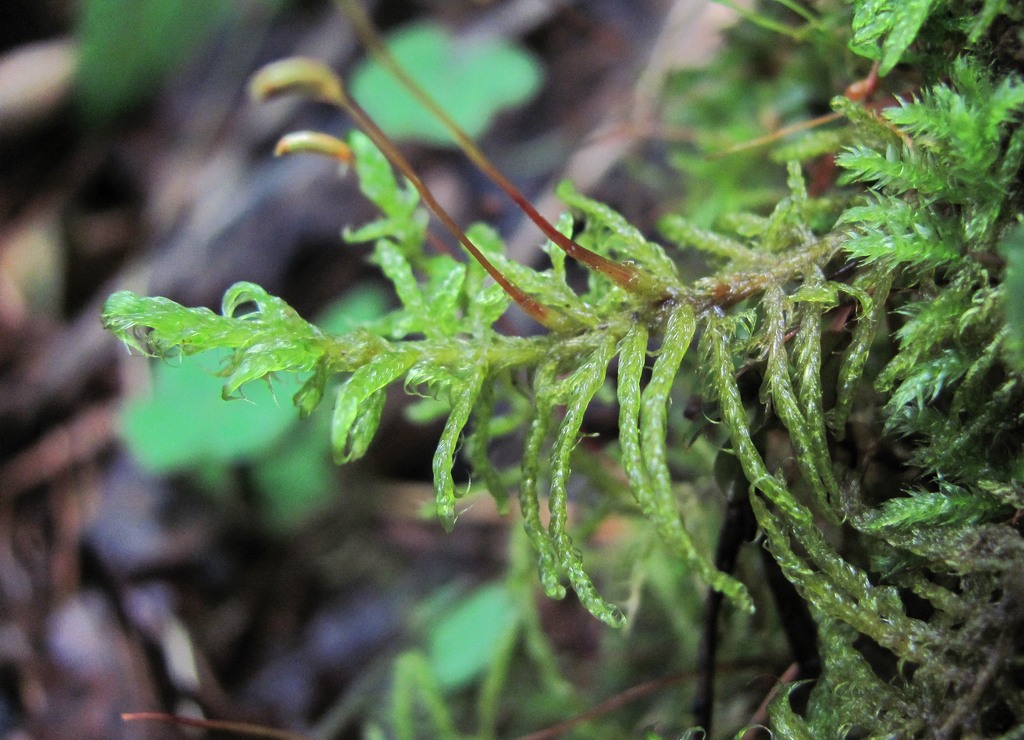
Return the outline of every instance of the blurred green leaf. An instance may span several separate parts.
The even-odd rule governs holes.
[[[293,377],[284,378],[272,391],[265,383],[250,383],[244,387],[244,399],[225,401],[219,395],[225,380],[215,373],[228,353],[215,351],[195,356],[183,356],[179,362],[159,362],[153,367],[153,396],[132,400],[123,412],[123,430],[130,449],[144,467],[155,473],[167,473],[189,469],[212,463],[224,464],[252,459],[265,449],[298,418],[289,400],[299,386]]]
[[[538,63],[524,50],[501,40],[483,39],[467,42],[456,40],[439,25],[428,23],[411,24],[387,37],[388,47],[399,63],[471,137],[480,136],[500,109],[525,102],[538,90],[542,75]],[[438,145],[451,145],[451,138],[443,128],[385,68],[373,61],[367,61],[353,73],[350,84],[352,94],[391,136],[422,141]]]
[[[77,29],[80,52],[78,72],[78,90],[82,111],[87,121],[94,125],[103,124],[150,95],[168,72],[195,51],[208,35],[228,18],[233,6],[229,0],[205,0],[201,2],[186,0],[86,0],[80,7]]]
[[[290,402],[301,383],[292,375],[274,381],[273,389],[260,382],[248,382],[242,389],[243,399],[223,400],[220,393],[225,379],[217,373],[229,354],[223,350],[184,356],[177,362],[154,362],[152,378],[153,394],[130,401],[122,414],[122,429],[129,448],[144,467],[154,473],[194,471],[216,480],[230,464],[252,463],[254,483],[262,494],[268,520],[285,528],[298,522],[331,493],[334,472],[326,430],[328,419],[326,407],[305,424],[297,424],[299,416]],[[357,286],[319,315],[318,322],[328,332],[341,333],[380,317],[387,310],[388,295],[381,286]]]
[[[253,469],[253,480],[262,495],[266,516],[269,521],[285,529],[298,524],[313,510],[325,502],[334,491],[335,467],[331,459],[326,428],[326,414],[320,413],[316,417],[299,424],[279,439],[272,454],[262,456]]]
[[[350,331],[357,326],[371,322],[382,317],[387,311],[391,301],[392,292],[380,284],[366,284],[357,286],[346,292],[344,296],[327,307],[316,319],[316,323],[322,330],[331,334],[340,334]]]
[[[455,604],[450,611],[441,614],[433,625],[428,635],[428,656],[432,671],[443,691],[457,689],[468,684],[489,666],[503,643],[508,631],[514,629],[518,618],[518,610],[504,584],[496,583],[479,588]]]
[[[999,251],[1006,261],[1005,281],[1002,287],[1008,333],[1008,343],[1011,359],[1019,370],[1024,368],[1024,224],[1018,224],[1004,239],[1000,244]]]

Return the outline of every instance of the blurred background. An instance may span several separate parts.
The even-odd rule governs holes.
[[[652,590],[654,604],[625,632],[609,632],[574,602],[544,599],[516,518],[499,516],[485,495],[471,499],[450,536],[430,516],[430,464],[438,427],[414,423],[415,411],[396,396],[368,459],[342,470],[331,464],[324,412],[299,422],[286,384],[246,389],[247,400],[221,401],[216,357],[160,361],[134,357],[101,329],[99,315],[105,296],[121,288],[217,309],[223,291],[238,279],[257,282],[333,332],[385,312],[392,297],[360,248],[344,244],[340,229],[368,221],[374,212],[332,162],[313,157],[272,157],[275,141],[286,132],[309,127],[341,135],[350,124],[335,109],[299,100],[250,103],[246,80],[263,63],[294,54],[315,57],[342,71],[358,99],[382,118],[433,191],[462,224],[484,219],[500,228],[517,260],[535,262],[540,238],[505,201],[366,60],[342,12],[327,0],[6,0],[0,7],[0,738],[157,738],[182,736],[184,729],[156,722],[122,722],[122,712],[156,711],[258,724],[323,738],[441,734],[431,701],[440,697],[458,733],[512,737],[552,727],[549,736],[614,737],[656,725],[666,731],[685,729],[703,592],[675,562],[659,555],[650,534],[614,517],[590,533],[588,555],[618,602]],[[395,52],[456,117],[463,116],[494,162],[554,219],[560,209],[549,188],[565,176],[651,235],[657,218],[688,197],[667,160],[676,132],[665,130],[658,101],[667,72],[706,63],[731,15],[721,6],[670,0],[383,0],[368,8]],[[744,721],[788,661],[781,646],[768,642],[733,663],[746,693],[725,697],[721,711]],[[636,695],[597,712],[600,722],[559,729],[555,726],[631,689]],[[637,551],[650,563],[641,586],[626,566]],[[517,450],[495,450],[496,457],[515,464]]]

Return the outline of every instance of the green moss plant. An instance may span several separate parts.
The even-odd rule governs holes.
[[[472,258],[464,261],[425,250],[425,200],[444,223],[446,216],[330,70],[306,59],[275,66],[256,78],[261,95],[297,90],[347,109],[365,131],[310,148],[352,160],[364,195],[378,206],[381,218],[345,233],[350,244],[369,244],[370,258],[393,284],[401,305],[389,314],[340,337],[325,334],[257,285],[238,283],[226,293],[221,313],[121,291],[109,297],[103,323],[133,350],[159,356],[227,348],[224,397],[235,396],[246,383],[287,373],[304,378],[293,402],[304,415],[318,405],[338,377],[330,435],[337,463],[358,459],[372,444],[391,385],[435,399],[448,410],[433,462],[437,517],[447,530],[456,523],[459,499],[478,487],[491,491],[504,511],[513,490],[545,593],[560,599],[570,587],[593,616],[612,626],[623,625],[622,594],[596,582],[569,516],[570,479],[583,474],[604,497],[598,516],[619,512],[649,524],[663,548],[744,613],[755,608],[751,585],[719,569],[684,513],[692,508],[676,472],[678,425],[668,413],[680,387],[701,398],[710,423],[694,431],[742,469],[743,484],[731,494],[749,497],[765,546],[809,608],[817,626],[822,672],[799,711],[784,686],[769,706],[770,726],[783,737],[961,737],[1024,732],[1024,543],[1018,523],[1023,506],[1024,378],[1021,373],[1019,272],[1021,159],[1024,154],[1024,83],[1009,61],[1024,55],[1020,9],[1009,2],[858,0],[809,11],[793,2],[770,4],[742,31],[762,45],[729,50],[712,70],[727,79],[755,52],[784,37],[790,56],[784,73],[797,80],[823,56],[864,72],[869,64],[912,90],[877,108],[839,96],[832,104],[842,120],[826,134],[809,130],[775,144],[788,157],[783,190],[767,210],[665,216],[660,226],[671,248],[652,241],[612,210],[564,184],[557,191],[571,213],[547,230],[550,267],[535,270],[504,258],[500,238],[485,224],[454,232]],[[455,735],[455,724],[421,654],[400,661],[395,683],[396,734],[416,737],[411,706],[418,694],[437,733]],[[616,480],[580,448],[585,413],[600,398],[618,402],[618,437],[604,449],[621,469]],[[720,183],[691,154],[678,158],[714,204],[754,203],[723,159]],[[508,336],[495,326],[513,301],[546,329],[534,336]],[[510,658],[504,656],[484,687],[484,736],[496,732],[494,704]],[[807,186],[807,172],[821,152],[833,153],[840,175],[833,187]],[[512,471],[493,464],[488,452],[500,438],[521,439],[521,463]],[[567,255],[590,268],[587,286],[577,293],[566,282]],[[689,117],[712,116],[714,91],[688,97]],[[702,277],[684,276],[676,265],[697,253],[708,268]],[[472,487],[457,486],[451,473],[458,454],[470,466]],[[753,174],[751,189],[777,188],[775,175]],[[580,216],[586,225],[576,241],[567,238]]]

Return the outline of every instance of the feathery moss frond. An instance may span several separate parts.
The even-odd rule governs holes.
[[[1001,0],[968,3],[964,11],[936,0],[855,0],[852,27],[842,37],[838,15],[823,9],[820,18],[784,4],[805,22],[789,52],[811,69],[825,56],[833,73],[841,42],[897,78],[913,63],[921,89],[879,112],[843,97],[832,101],[845,127],[783,146],[791,158],[841,150],[841,188],[825,195],[810,166],[789,160],[785,173],[721,170],[685,151],[675,158],[706,175],[708,209],[662,217],[660,231],[680,248],[668,253],[608,207],[562,183],[557,193],[585,225],[577,241],[599,264],[617,264],[641,286],[593,272],[579,293],[567,283],[566,253],[549,244],[550,268],[539,271],[507,259],[497,232],[479,223],[467,230],[472,243],[501,274],[424,249],[427,219],[416,190],[395,177],[385,158],[359,133],[349,138],[362,191],[382,215],[345,236],[369,244],[370,258],[395,287],[399,308],[341,337],[325,334],[257,286],[242,282],[227,291],[221,314],[120,291],[107,299],[103,323],[133,350],[162,357],[228,347],[224,396],[235,397],[245,383],[287,372],[304,377],[294,403],[307,415],[339,377],[331,431],[336,460],[354,461],[372,445],[389,386],[429,397],[446,412],[432,467],[438,517],[445,529],[454,525],[459,489],[451,472],[460,456],[469,466],[472,485],[488,489],[503,509],[514,495],[545,593],[559,599],[571,586],[589,612],[610,625],[622,624],[623,616],[592,566],[580,521],[611,511],[643,519],[671,554],[744,611],[754,608],[758,592],[715,567],[689,516],[698,504],[670,461],[678,433],[668,409],[680,386],[697,396],[709,424],[702,440],[743,474],[726,496],[748,496],[767,549],[808,606],[818,627],[822,670],[805,710],[796,712],[784,687],[768,707],[773,728],[789,738],[831,734],[982,736],[1024,721],[1024,708],[1010,671],[1019,669],[1023,548],[1016,522],[1024,505],[1024,344],[1020,220],[1024,85],[987,41],[1002,18],[1019,38],[1021,11]],[[414,655],[400,664],[395,686],[395,729],[408,735],[417,700],[437,732],[455,732],[436,685]],[[547,335],[512,337],[494,328],[511,301],[496,280],[502,275],[564,319]],[[586,415],[613,387],[618,406],[617,445],[598,440],[600,458],[585,449]],[[523,611],[523,641],[552,686],[558,675],[535,615]],[[505,663],[493,670],[481,710],[492,729]],[[574,475],[597,481],[598,507],[574,506]],[[495,441],[521,444],[520,464],[508,469],[490,458]],[[708,270],[696,279],[679,275],[679,250],[699,253]],[[716,125],[725,104],[720,96],[695,97],[705,125]],[[745,47],[715,62],[739,81],[750,60]],[[565,215],[551,237],[573,233],[574,217]],[[745,99],[732,108],[752,118]],[[604,480],[594,470],[618,465]]]

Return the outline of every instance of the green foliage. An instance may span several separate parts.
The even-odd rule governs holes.
[[[880,63],[879,74],[886,75],[897,64],[915,39],[932,9],[935,0],[907,0],[900,2],[893,0],[867,0],[857,4],[852,24],[853,32],[850,46],[855,52]]]
[[[516,609],[510,593],[502,584],[492,584],[477,590],[463,599],[447,613],[437,616],[428,639],[429,656],[433,672],[444,689],[464,687],[492,664],[501,648],[507,641],[517,622]]]
[[[923,92],[918,99],[884,111],[884,116],[915,142],[913,149],[889,147],[883,152],[861,146],[848,148],[837,160],[853,179],[873,184],[877,194],[873,203],[846,211],[844,221],[855,225],[859,232],[850,245],[851,253],[866,260],[882,259],[892,266],[902,263],[930,267],[952,264],[967,250],[990,250],[1008,189],[1018,172],[1024,149],[1024,134],[1017,123],[1024,100],[1024,82],[1012,75],[995,84],[978,62],[959,56],[952,65],[949,83],[943,82]]]
[[[972,22],[968,27],[968,42],[972,45],[977,44],[982,37],[995,23],[1000,16],[1007,16],[1018,24],[1022,16],[1020,7],[1014,5],[1008,0],[984,0]]]
[[[364,193],[378,204],[385,217],[346,235],[351,240],[374,239],[372,259],[392,281],[403,306],[382,319],[341,337],[331,337],[299,318],[290,307],[251,284],[236,284],[225,296],[222,317],[206,309],[189,309],[160,298],[141,298],[125,292],[112,295],[104,311],[104,323],[137,350],[163,355],[173,348],[189,353],[230,345],[235,350],[225,371],[224,398],[234,396],[247,381],[285,371],[309,374],[293,398],[303,413],[309,413],[323,397],[329,378],[340,373],[349,376],[336,394],[331,424],[332,445],[337,462],[348,462],[364,455],[380,421],[387,386],[404,377],[406,387],[445,403],[451,409],[434,461],[438,516],[447,528],[454,524],[457,497],[451,473],[455,450],[486,383],[489,393],[507,395],[513,387],[510,372],[533,367],[532,411],[528,418],[518,497],[525,525],[539,554],[542,580],[549,595],[562,597],[566,579],[593,614],[614,625],[622,616],[596,592],[568,529],[567,483],[585,412],[604,383],[608,364],[625,349],[632,380],[619,385],[626,464],[637,503],[658,524],[659,532],[716,587],[748,609],[753,608],[743,586],[714,569],[707,555],[694,550],[673,502],[666,452],[665,410],[669,391],[697,327],[697,306],[705,317],[713,294],[736,286],[700,285],[665,305],[640,305],[621,289],[603,280],[593,280],[589,290],[571,300],[593,328],[576,336],[506,337],[491,326],[508,304],[494,286],[482,291],[483,269],[475,263],[463,266],[445,255],[429,256],[422,252],[423,220],[411,212],[412,194],[393,179],[386,161],[357,133],[350,139]],[[565,189],[566,197],[586,211],[598,236],[591,245],[608,253],[628,249],[634,260],[659,278],[674,280],[671,263],[658,246],[645,240],[615,213]],[[815,243],[794,245],[792,257],[780,260],[767,272],[749,272],[736,282],[745,291],[766,280],[787,281],[807,267],[808,260],[830,248]],[[508,270],[527,290],[550,292],[553,283],[560,298],[571,295],[560,270],[533,272],[521,267]],[[646,389],[635,380],[648,351],[645,324],[632,320],[638,312],[660,333],[663,344]],[[469,444],[486,452],[487,442],[473,439],[501,421],[485,417],[468,434]],[[497,255],[494,235],[477,226],[471,231],[483,252]],[[499,477],[483,454],[476,456],[483,476]],[[541,522],[542,484],[548,491],[549,525]],[[778,221],[793,218],[793,209],[779,209]],[[561,412],[553,434],[551,426],[559,408]]]
[[[104,123],[152,94],[166,72],[184,59],[213,30],[228,17],[231,8],[227,0],[217,0],[199,5],[182,0],[88,0],[80,4],[77,34],[80,45],[78,72],[78,90],[84,116],[92,123]]]
[[[866,532],[883,532],[889,528],[908,530],[920,527],[949,526],[961,524],[970,524],[997,519],[1001,515],[1008,515],[1007,506],[992,497],[983,490],[969,491],[951,485],[941,485],[939,491],[911,491],[909,497],[890,500],[862,522],[861,527]]]
[[[423,88],[432,92],[446,112],[471,136],[480,136],[496,114],[505,108],[521,104],[535,94],[541,82],[541,73],[538,63],[524,50],[497,39],[478,39],[470,43],[461,42],[437,24],[421,23],[406,26],[387,37],[386,42],[393,56]],[[353,72],[351,82],[352,94],[392,136],[445,146],[451,146],[451,136],[379,62],[367,61]]]
[[[1005,319],[1007,326],[1007,342],[1011,360],[1018,370],[1024,369],[1024,225],[1019,224],[1008,233],[1000,245],[999,251],[1007,263],[1006,276],[1002,288],[1002,298],[1005,308]]]
[[[130,450],[143,467],[156,474],[191,473],[210,486],[224,486],[229,466],[242,463],[251,467],[255,485],[262,495],[269,523],[286,526],[296,522],[326,498],[332,488],[329,446],[324,431],[326,416],[319,413],[310,425],[299,424],[293,409],[279,402],[300,389],[293,375],[282,376],[275,389],[268,383],[250,383],[227,405],[219,395],[223,385],[221,370],[230,363],[228,350],[218,349],[199,355],[182,354],[169,360],[154,361],[150,393],[129,399],[121,415],[122,432]],[[382,315],[386,298],[377,288],[352,291],[317,318],[317,324],[327,330],[342,332]]]
[[[709,210],[663,218],[661,231],[681,249],[669,251],[648,239],[612,210],[562,184],[558,195],[586,223],[579,243],[611,259],[631,262],[664,289],[662,295],[635,294],[596,274],[579,293],[568,287],[564,253],[547,244],[550,267],[537,271],[507,260],[494,230],[476,224],[468,233],[481,252],[529,294],[568,317],[567,329],[530,337],[508,336],[494,326],[510,302],[479,265],[424,250],[426,221],[413,188],[396,180],[382,156],[358,133],[349,139],[363,193],[381,209],[381,218],[345,234],[350,241],[370,243],[370,258],[393,284],[401,306],[342,335],[327,334],[254,285],[238,284],[226,294],[222,314],[122,292],[109,298],[103,322],[132,348],[161,356],[227,348],[224,397],[237,396],[246,382],[288,372],[301,375],[294,403],[306,415],[332,390],[331,444],[337,462],[358,459],[372,443],[390,385],[427,398],[445,422],[433,463],[437,518],[453,527],[459,498],[483,486],[504,506],[513,490],[545,593],[559,599],[570,587],[594,616],[614,626],[636,611],[633,596],[600,579],[586,535],[611,514],[636,522],[650,538],[636,559],[637,581],[667,594],[656,565],[664,555],[728,597],[739,621],[764,599],[756,584],[716,570],[700,529],[724,497],[748,497],[768,549],[817,622],[823,671],[799,713],[782,689],[768,707],[773,729],[785,737],[994,735],[1024,724],[1019,680],[1024,542],[1012,519],[1023,506],[1024,381],[1020,364],[1020,196],[1024,83],[980,42],[999,16],[1017,17],[1000,2],[973,3],[980,12],[967,20],[943,2],[855,1],[852,28],[842,32],[843,11],[825,8],[788,41],[795,76],[841,44],[880,62],[881,73],[920,59],[920,90],[878,113],[843,98],[833,101],[845,125],[805,147],[786,142],[790,153],[834,147],[842,185],[825,196],[804,181],[808,166],[792,160],[783,173],[764,165],[747,179],[727,160],[717,181],[691,149],[676,160],[706,186]],[[392,727],[399,738],[429,726],[434,736],[456,736],[450,692],[482,674],[477,713],[483,737],[496,734],[497,703],[518,641],[564,712],[575,704],[543,638],[518,560],[505,584],[471,596],[448,616],[489,632],[497,646],[469,665],[439,661],[455,628],[433,631],[426,652],[405,653],[395,669]],[[618,405],[618,434],[597,452],[583,447],[587,412],[611,399]],[[745,51],[769,49],[777,21],[759,14],[759,45],[732,51],[717,62],[732,96],[741,87]],[[711,504],[678,471],[711,477],[700,450],[710,449],[736,476]],[[746,114],[749,99],[707,94],[695,106],[695,120]],[[669,409],[681,392],[701,398],[712,425],[689,429]],[[495,442],[521,444],[519,467],[505,470],[489,458]],[[569,505],[578,478],[588,481],[600,503]],[[451,471],[459,455],[470,466],[472,486],[457,488]],[[683,280],[676,264],[704,264],[704,277]],[[679,439],[701,440],[681,453]]]
[[[149,469],[158,473],[167,473],[202,463],[227,463],[255,458],[295,422],[294,410],[276,404],[269,387],[265,383],[246,387],[246,402],[225,407],[217,395],[224,382],[215,375],[215,370],[228,356],[221,350],[199,357],[184,357],[178,362],[158,364],[153,373],[153,394],[149,398],[133,401],[125,410],[123,422],[125,436],[134,455]],[[188,420],[187,426],[179,423],[184,419]]]

